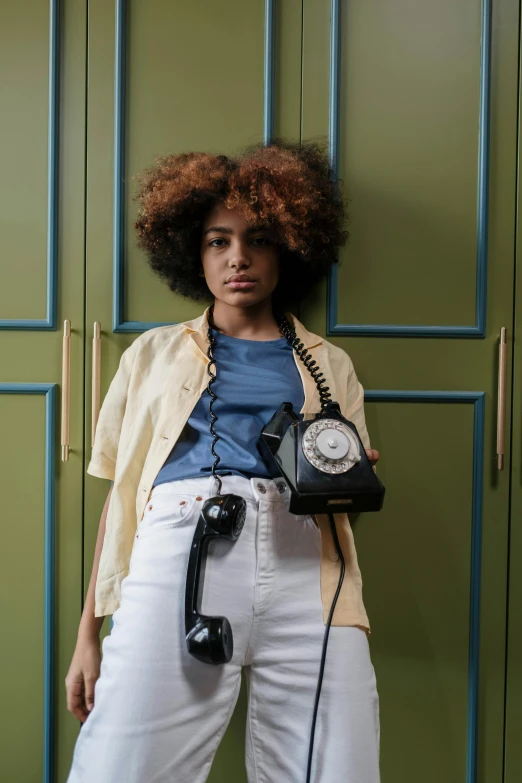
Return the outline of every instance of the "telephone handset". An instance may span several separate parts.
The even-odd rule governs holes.
[[[245,500],[232,494],[208,498],[203,504],[190,551],[187,575],[185,598],[185,617],[186,639],[189,653],[202,662],[216,664],[229,662],[233,652],[233,638],[231,626],[226,617],[221,617],[202,615],[198,608],[201,590],[201,573],[204,566],[208,545],[213,538],[221,537],[231,541],[237,540],[244,524],[246,508]]]
[[[216,377],[211,370],[211,365],[216,363],[211,351],[215,344],[215,338],[212,332],[213,320],[213,306],[209,312],[208,338],[209,342],[207,354],[210,360],[206,370],[211,377],[206,390],[211,398],[209,409],[211,417],[210,431],[214,438],[211,447],[215,460],[212,466],[212,473],[218,482],[218,494],[206,500],[203,505],[193,538],[187,570],[185,597],[185,628],[187,648],[189,653],[200,661],[211,664],[229,663],[233,654],[233,636],[230,624],[226,617],[212,617],[201,614],[198,608],[201,592],[202,582],[201,575],[205,568],[208,545],[213,538],[221,537],[231,541],[237,540],[244,524],[246,513],[246,500],[234,494],[221,495],[222,482],[215,469],[220,460],[213,447],[220,436],[214,431],[214,424],[218,417],[214,412],[212,407],[217,395],[211,389]]]

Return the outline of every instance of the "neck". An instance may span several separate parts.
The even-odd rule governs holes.
[[[220,332],[226,335],[243,339],[264,340],[278,339],[281,335],[273,313],[271,300],[267,299],[255,305],[247,307],[232,306],[220,300],[215,300],[213,316],[214,327]]]

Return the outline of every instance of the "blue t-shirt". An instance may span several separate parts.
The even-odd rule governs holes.
[[[215,472],[221,475],[241,475],[247,478],[271,476],[256,446],[261,431],[283,402],[291,402],[295,412],[299,417],[304,401],[303,384],[293,356],[293,349],[285,337],[267,341],[248,340],[224,335],[213,330],[217,342],[213,352],[216,363],[212,368],[217,376],[211,388],[217,396],[212,411],[219,417],[214,423],[214,430],[220,436],[215,445],[215,451],[221,457]],[[213,437],[209,429],[211,421],[209,410],[210,396],[206,389],[194,408],[182,433],[157,476],[153,485],[186,478],[205,477],[212,473],[211,467],[215,459],[211,451]]]

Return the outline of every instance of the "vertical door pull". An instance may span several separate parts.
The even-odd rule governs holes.
[[[94,330],[92,354],[92,400],[91,423],[91,449],[94,444],[95,434],[100,408],[100,379],[101,357],[101,324],[98,322],[94,322]]]
[[[505,434],[506,398],[507,347],[506,334],[506,328],[502,326],[500,335],[499,348],[498,375],[498,403],[497,416],[497,466],[498,470],[503,470],[504,464]]]
[[[61,458],[63,462],[68,461],[69,457],[69,433],[70,411],[70,344],[71,322],[65,319],[63,331],[62,364],[61,404]]]

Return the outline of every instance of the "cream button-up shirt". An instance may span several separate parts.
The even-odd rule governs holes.
[[[122,354],[118,369],[110,385],[100,410],[92,453],[87,472],[91,475],[111,480],[114,484],[107,512],[106,528],[95,590],[95,616],[111,614],[119,607],[122,581],[127,574],[137,526],[142,517],[154,480],[185,426],[192,411],[208,384],[207,329],[208,307],[199,318],[169,326],[155,327],[141,334]],[[364,394],[349,357],[341,348],[310,332],[290,313],[285,313],[297,335],[319,367],[333,399],[339,403],[343,415],[355,424],[365,447],[370,448],[363,406]],[[332,624],[343,626],[357,625],[369,632],[369,624],[362,597],[362,582],[351,528],[346,512],[335,515],[339,539],[346,562],[345,576]],[[325,624],[338,583],[339,565],[327,515],[314,515],[321,532],[321,591]],[[320,398],[315,381],[294,350],[294,357],[303,385],[305,398],[301,412],[306,420],[320,411]]]

